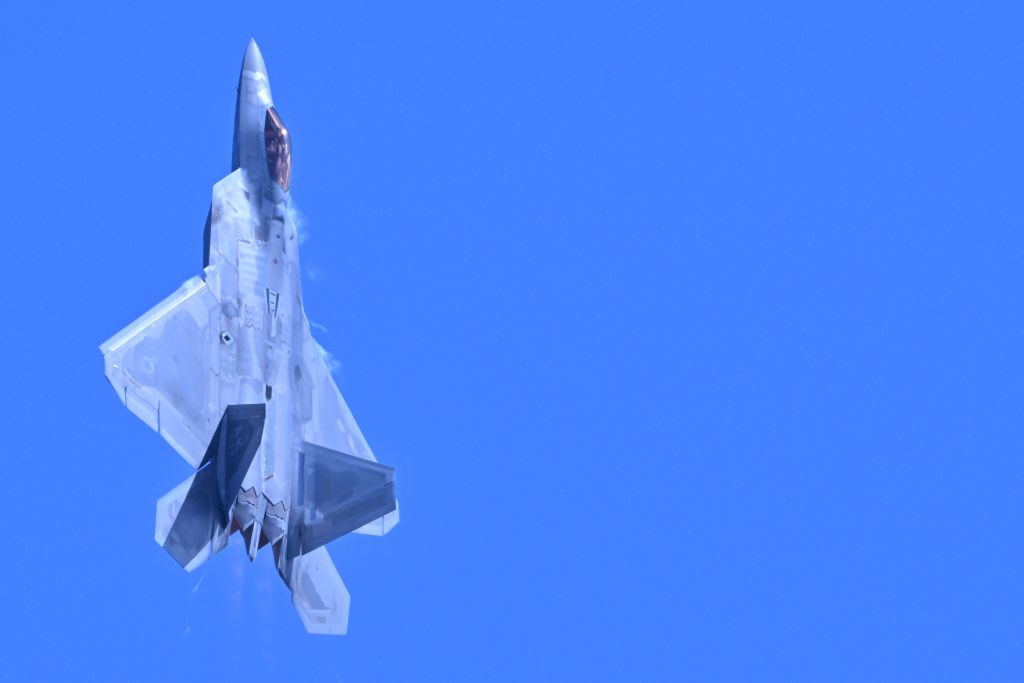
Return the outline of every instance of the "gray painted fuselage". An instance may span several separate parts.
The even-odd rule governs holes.
[[[226,545],[232,531],[242,532],[250,560],[264,544],[272,546],[277,570],[290,587],[301,618],[310,632],[343,633],[347,626],[348,594],[322,544],[350,530],[379,536],[398,523],[392,469],[378,464],[320,355],[304,311],[300,276],[296,214],[290,195],[291,141],[273,103],[265,63],[254,41],[246,51],[238,87],[231,174],[215,184],[205,235],[203,280],[195,279],[103,345],[107,377],[127,407],[161,434],[198,472],[158,501],[156,539],[190,571]],[[262,438],[241,483],[224,492],[225,476],[203,473],[207,465],[244,462],[233,455],[243,452],[225,440],[234,428],[229,415],[257,415],[244,407],[261,405]],[[220,486],[218,497],[205,489]],[[178,518],[183,509],[191,519]]]

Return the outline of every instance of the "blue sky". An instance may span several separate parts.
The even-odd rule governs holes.
[[[1022,512],[1022,178],[1021,15],[1009,8],[864,2],[830,10],[816,4],[536,3],[323,3],[250,3],[5,6],[0,27],[7,288],[2,313],[5,538],[2,568],[4,671],[11,679],[184,680],[369,680],[1018,681],[1024,679],[1024,516]],[[293,196],[307,219],[304,249],[306,309],[340,365],[336,377],[378,457],[397,467],[403,521],[387,538],[345,537],[329,547],[352,594],[350,635],[341,639],[307,637],[269,560],[233,545],[189,576],[152,539],[155,500],[188,475],[186,463],[119,404],[103,377],[99,344],[199,271],[210,187],[229,171],[234,89],[248,38],[260,41],[277,105],[294,138]]]

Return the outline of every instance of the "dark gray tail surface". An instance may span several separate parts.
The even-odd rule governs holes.
[[[288,559],[305,554],[396,509],[393,468],[368,460],[304,442],[299,453],[297,499],[289,524]]]
[[[230,512],[240,487],[261,442],[265,418],[265,404],[228,405],[223,415],[164,543],[164,548],[185,568],[207,545],[215,535],[227,527]]]

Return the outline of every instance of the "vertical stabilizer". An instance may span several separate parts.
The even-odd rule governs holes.
[[[261,441],[265,417],[265,404],[229,405],[224,413],[197,472],[191,477],[160,499],[157,508],[157,541],[185,568],[191,570],[210,555],[211,542],[228,533],[229,515],[243,479],[250,466]]]

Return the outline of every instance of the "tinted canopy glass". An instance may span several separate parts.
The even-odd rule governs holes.
[[[271,107],[266,112],[264,135],[265,139],[266,156],[270,177],[285,191],[289,190],[291,170],[291,146],[289,134],[275,108]]]

